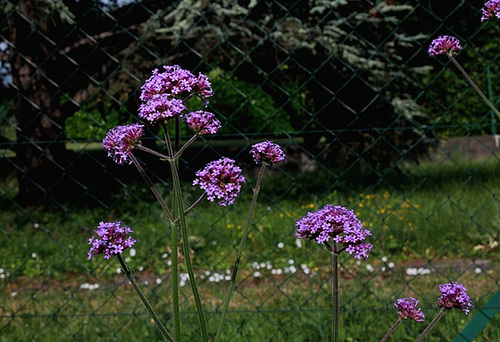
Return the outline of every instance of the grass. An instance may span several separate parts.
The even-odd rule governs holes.
[[[436,313],[437,284],[455,280],[465,283],[475,304],[471,316],[498,290],[499,268],[498,240],[500,221],[499,183],[496,178],[500,170],[499,160],[492,158],[480,161],[431,162],[418,165],[408,164],[404,173],[371,183],[339,180],[330,173],[316,175],[296,174],[296,190],[283,185],[283,174],[270,172],[266,177],[245,252],[223,339],[227,341],[327,341],[330,333],[330,257],[324,249],[312,242],[294,239],[294,224],[300,217],[329,203],[342,205],[353,209],[372,234],[373,251],[367,261],[359,262],[345,254],[341,255],[341,339],[347,341],[374,341],[380,339],[397,318],[391,304],[398,297],[414,296],[419,298],[428,323]],[[0,263],[0,341],[47,341],[57,334],[58,340],[129,341],[156,341],[160,338],[149,318],[122,275],[117,274],[118,261],[101,259],[87,260],[88,240],[94,227],[100,220],[121,220],[134,229],[137,242],[131,255],[128,250],[123,255],[143,286],[146,294],[165,321],[170,327],[170,232],[165,216],[138,183],[127,190],[127,200],[119,193],[108,208],[74,208],[69,205],[56,208],[21,208],[8,199],[15,178],[6,178],[0,187],[5,196],[1,210],[0,245],[3,254]],[[232,265],[251,196],[249,187],[233,207],[227,209],[205,202],[187,217],[194,263],[204,304],[208,313],[210,330],[216,328],[228,270]],[[451,341],[471,319],[459,312],[448,312],[428,338],[434,341]],[[196,317],[189,287],[182,288],[183,334],[187,340],[196,340]],[[426,324],[404,323],[395,333],[392,340],[413,341]],[[500,340],[499,315],[489,323],[485,333],[491,341]],[[186,185],[186,199],[191,202],[199,194]]]

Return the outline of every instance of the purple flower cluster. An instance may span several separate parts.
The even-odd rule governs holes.
[[[482,21],[488,20],[495,17],[500,18],[500,0],[488,0],[484,5],[484,6],[481,11],[482,11],[482,15],[481,20]]]
[[[472,305],[471,298],[467,294],[467,289],[462,284],[455,282],[451,282],[449,283],[437,285],[442,295],[438,299],[437,306],[441,308],[445,308],[449,310],[456,308],[464,311],[466,315],[468,314]]]
[[[214,114],[210,112],[202,111],[198,111],[192,112],[186,115],[186,121],[189,127],[200,134],[215,134],[220,129],[221,125],[220,121],[216,119]]]
[[[141,101],[149,101],[155,96],[161,94],[168,94],[174,97],[186,92],[193,92],[197,95],[203,97],[211,97],[213,93],[208,77],[200,73],[198,77],[195,77],[190,71],[183,69],[178,65],[172,66],[164,66],[165,72],[161,73],[157,69],[153,70],[152,76],[144,83],[140,97]]]
[[[402,319],[407,320],[405,319],[413,320],[417,322],[422,322],[426,319],[420,308],[416,309],[419,302],[416,298],[399,298],[394,304],[398,311],[398,316]]]
[[[213,91],[207,76],[200,73],[197,78],[189,71],[181,68],[177,65],[173,66],[164,66],[165,72],[159,72],[158,69],[153,70],[152,76],[142,85],[140,98],[143,102],[139,109],[139,117],[147,120],[153,124],[160,122],[167,122],[169,119],[182,117],[181,113],[186,109],[184,105],[183,101],[180,97],[185,97],[191,93],[204,98],[213,96]]]
[[[131,163],[132,161],[129,157],[135,146],[140,143],[140,139],[143,133],[143,125],[137,123],[128,125],[115,127],[108,131],[108,132],[102,143],[103,148],[107,151],[109,157],[110,157],[118,164]]]
[[[219,205],[222,206],[232,205],[239,194],[241,189],[241,183],[246,182],[242,172],[241,168],[235,165],[235,161],[231,159],[223,157],[224,158],[208,163],[205,168],[196,172],[197,178],[193,181],[193,185],[198,185],[208,194],[208,200],[213,202],[217,198],[219,201]]]
[[[454,54],[458,51],[462,49],[460,42],[456,37],[447,35],[443,35],[433,40],[430,45],[428,51],[429,55],[433,57],[436,56],[447,53],[450,54]]]
[[[92,256],[104,253],[104,258],[109,259],[111,255],[121,254],[123,250],[132,246],[135,244],[136,240],[126,235],[133,232],[129,227],[125,226],[122,222],[118,221],[119,222],[100,222],[96,230],[94,231],[97,235],[97,237],[93,236],[88,240],[91,247],[88,253],[88,259],[91,259]]]
[[[254,159],[255,163],[260,164],[258,163],[263,163],[273,165],[283,161],[285,159],[285,155],[280,146],[270,141],[263,141],[265,142],[258,143],[253,145],[250,153]]]
[[[370,231],[364,228],[361,222],[352,211],[340,206],[333,206],[329,204],[315,212],[309,213],[296,222],[297,230],[295,236],[302,239],[316,240],[318,244],[327,242],[332,238],[335,243],[341,243],[349,254],[354,254],[355,259],[367,259],[372,245],[364,242],[367,236],[371,235]]]
[[[167,94],[157,94],[150,99],[146,102],[141,104],[139,108],[139,117],[148,121],[153,124],[161,121],[167,122],[169,119],[182,117],[182,113],[186,108],[182,100],[173,98]]]

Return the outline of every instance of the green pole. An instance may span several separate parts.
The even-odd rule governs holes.
[[[500,290],[498,290],[483,307],[479,309],[477,314],[474,317],[469,323],[459,334],[452,342],[468,342],[473,341],[500,310]],[[498,327],[492,327],[492,329],[496,329]]]

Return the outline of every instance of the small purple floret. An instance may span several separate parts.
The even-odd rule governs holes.
[[[433,57],[443,54],[447,53],[451,55],[462,49],[460,42],[457,37],[447,35],[443,35],[433,40],[430,45],[428,51],[429,55]]]
[[[196,111],[190,113],[186,115],[186,121],[189,127],[200,134],[215,134],[221,127],[220,121],[216,119],[214,114],[210,112],[202,111]]]
[[[353,211],[347,209],[341,206],[333,206],[328,203],[325,207],[315,212],[310,212],[305,216],[296,222],[296,237],[303,239],[314,240],[319,244],[326,243],[331,239],[335,242],[343,245],[349,254],[353,254],[356,259],[367,259],[372,247],[370,243],[365,243],[365,239],[372,233],[369,230],[365,229],[362,224]]]
[[[139,124],[132,124],[128,125],[115,127],[108,131],[108,132],[102,143],[103,148],[107,151],[109,157],[110,157],[118,164],[131,163],[130,155],[135,147],[140,143],[140,139],[143,133],[143,125]]]
[[[488,0],[484,5],[484,6],[481,11],[482,11],[482,15],[481,20],[482,21],[488,20],[495,17],[500,18],[500,0]]]
[[[220,200],[218,205],[223,206],[232,205],[239,194],[241,189],[241,183],[245,182],[245,178],[242,174],[241,168],[235,165],[235,161],[224,157],[218,160],[208,163],[205,168],[196,172],[197,178],[193,181],[193,185],[198,185],[208,194],[208,200],[212,202],[216,199]]]
[[[270,141],[263,141],[265,142],[258,143],[253,145],[250,153],[254,159],[256,164],[263,163],[273,165],[283,161],[286,157],[284,153],[279,145]]]
[[[455,282],[448,283],[437,285],[442,294],[438,299],[437,306],[443,308],[450,310],[453,308],[459,309],[465,312],[466,316],[470,312],[470,308],[472,304],[471,298],[467,294],[467,289],[462,284]]]
[[[121,254],[124,249],[131,247],[135,244],[136,240],[130,237],[127,237],[128,234],[133,232],[129,227],[125,226],[122,222],[118,221],[119,222],[100,222],[96,230],[94,231],[97,236],[93,236],[88,240],[91,247],[88,253],[88,259],[91,259],[91,257],[99,254],[104,254],[104,258],[109,259],[111,255]]]
[[[397,300],[394,304],[398,311],[399,318],[406,320],[406,319],[413,320],[417,322],[422,322],[426,319],[424,315],[420,308],[416,309],[419,302],[416,298],[402,298]]]

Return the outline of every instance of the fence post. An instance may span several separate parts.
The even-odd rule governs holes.
[[[468,342],[473,341],[490,321],[500,310],[500,290],[498,290],[483,307],[479,309],[477,314],[475,316],[463,330],[459,334],[452,342]]]

